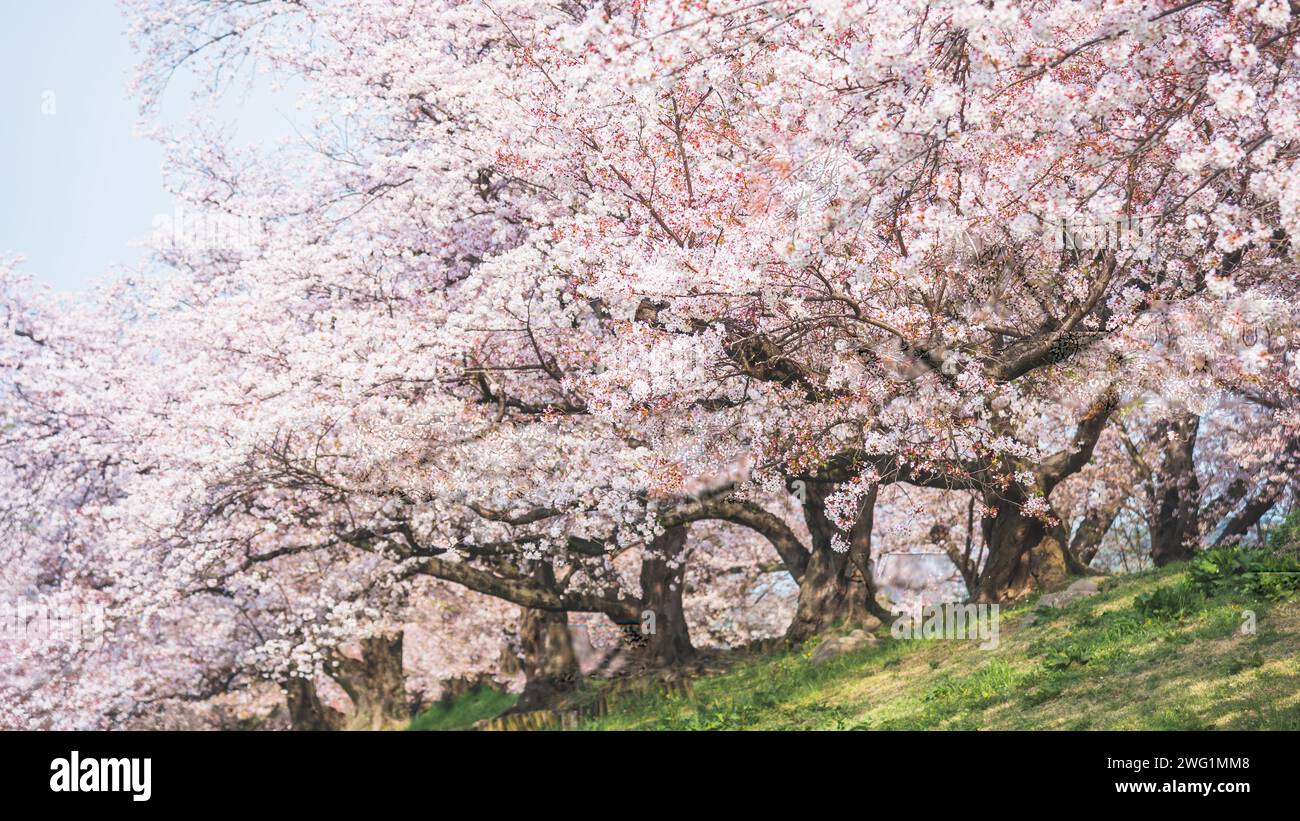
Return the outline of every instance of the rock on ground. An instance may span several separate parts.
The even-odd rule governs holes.
[[[846,653],[852,652],[867,646],[874,646],[878,640],[876,636],[859,628],[848,635],[829,638],[821,642],[815,649],[809,661],[814,665],[823,663]]]
[[[1099,589],[1095,581],[1086,578],[1077,580],[1064,590],[1043,595],[1035,605],[1035,610],[1043,609],[1049,607],[1060,608],[1080,599],[1095,595]]]

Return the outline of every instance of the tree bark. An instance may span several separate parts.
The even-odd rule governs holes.
[[[1030,551],[1030,573],[1035,589],[1051,590],[1064,586],[1072,572],[1081,574],[1082,570],[1068,550],[1066,533],[1062,527],[1047,527],[1043,537]]]
[[[643,635],[648,664],[657,667],[676,667],[694,660],[697,654],[691,643],[683,605],[685,564],[682,557],[687,537],[687,526],[681,525],[668,528],[648,545],[641,564],[642,609],[654,614],[654,630]]]
[[[1013,482],[1004,490],[990,488],[984,493],[985,506],[994,509],[995,515],[984,520],[982,529],[987,552],[975,599],[979,603],[1009,601],[1025,597],[1036,588],[1050,588],[1064,581],[1068,573],[1083,573],[1087,570],[1068,549],[1068,537],[1061,525],[1049,526],[1044,520],[1024,515],[1023,508],[1030,498],[1019,482]],[[1008,465],[1008,472],[1031,468],[1037,479],[1037,490],[1045,501],[1058,484],[1087,465],[1110,415],[1118,403],[1113,387],[1091,404],[1078,424],[1069,446],[1051,455],[1036,465]]]
[[[1019,600],[1039,589],[1049,590],[1063,586],[1070,576],[1088,574],[1088,567],[1070,550],[1068,534],[1062,525],[1050,526],[1041,519],[1022,515],[1022,495],[1017,493],[1011,498],[986,499],[986,503],[996,508],[997,512],[993,518],[984,520],[982,527],[987,553],[986,561],[980,576],[974,599],[978,604]]]
[[[522,666],[525,677],[525,687],[512,712],[536,709],[557,695],[572,691],[578,683],[580,671],[573,646],[566,613],[528,608],[521,608],[518,633],[523,656]]]
[[[361,659],[340,655],[336,657],[337,664],[328,669],[329,674],[349,696],[353,703],[353,710],[346,720],[344,728],[352,730],[377,730],[404,726],[411,720],[410,707],[406,695],[403,665],[403,635],[399,632],[394,634],[382,634],[361,640]]]
[[[1161,443],[1160,468],[1154,486],[1150,531],[1152,559],[1157,567],[1190,559],[1200,539],[1199,522],[1200,488],[1194,465],[1194,450],[1200,419],[1194,415],[1186,415],[1180,419],[1160,422],[1153,433]]]
[[[785,636],[791,641],[801,642],[835,627],[848,627],[863,623],[869,615],[884,619],[887,615],[876,601],[870,554],[870,543],[877,489],[873,487],[864,497],[857,519],[850,533],[844,534],[825,514],[825,499],[835,489],[832,483],[806,481],[805,517],[812,539],[812,551],[800,582],[796,613]],[[843,535],[849,543],[848,551],[836,552],[832,546],[835,535]]]
[[[310,678],[294,677],[283,683],[290,722],[291,729],[305,731],[323,731],[340,729],[343,724],[344,717],[336,711],[324,705],[320,699],[314,683]]]
[[[985,519],[982,524],[983,536],[987,551],[985,565],[981,573],[975,599],[979,603],[1001,602],[1023,598],[1033,590],[1034,580],[1031,571],[1031,550],[1042,542],[1047,532],[1043,521],[1022,515],[1023,494],[1016,493],[1012,499],[988,499],[984,500],[996,509],[995,517]]]
[[[571,691],[577,686],[581,673],[572,641],[567,612],[525,607],[520,612],[518,635],[523,655],[522,666],[525,677],[525,687],[512,712],[535,709],[559,694]],[[555,585],[554,568],[547,562],[539,562],[533,569],[533,577],[543,588],[552,589]]]
[[[1089,509],[1075,531],[1070,543],[1070,553],[1085,567],[1089,566],[1099,551],[1103,540],[1123,507],[1125,495],[1120,493],[1100,507]]]

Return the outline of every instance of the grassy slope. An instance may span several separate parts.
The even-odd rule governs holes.
[[[1186,570],[1174,568],[1105,581],[1099,594],[1042,617],[1032,626],[1017,628],[1029,605],[1002,610],[1000,647],[981,651],[975,641],[894,641],[886,636],[879,645],[814,667],[807,662],[812,648],[744,660],[725,672],[696,679],[689,694],[667,694],[651,688],[609,693],[609,714],[583,724],[588,729],[1138,729],[1266,728],[1300,729],[1300,600],[1271,604],[1224,597],[1209,600],[1203,609],[1181,620],[1144,619],[1133,607],[1134,596],[1179,581]],[[1257,634],[1240,635],[1243,608],[1257,613]]]

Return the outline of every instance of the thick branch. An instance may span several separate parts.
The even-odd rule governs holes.
[[[477,592],[503,599],[521,606],[550,611],[601,612],[615,619],[632,620],[639,618],[640,611],[635,602],[615,600],[594,594],[575,592],[562,593],[546,588],[526,579],[507,579],[473,567],[464,562],[455,562],[437,558],[423,558],[417,564],[418,572],[461,585]]]
[[[760,506],[749,502],[721,499],[712,499],[706,501],[693,503],[661,517],[661,522],[668,527],[693,521],[714,519],[731,522],[751,529],[763,536],[771,543],[796,582],[801,580],[809,559],[809,551],[784,521]]]
[[[1111,414],[1117,406],[1117,395],[1112,387],[1091,405],[1077,426],[1075,434],[1069,447],[1046,458],[1036,469],[1046,496],[1062,480],[1082,469],[1090,461],[1097,442]]]

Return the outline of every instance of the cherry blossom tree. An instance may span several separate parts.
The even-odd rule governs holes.
[[[403,720],[431,674],[411,671],[413,624],[434,624],[446,643],[433,670],[492,670],[503,631],[514,631],[531,706],[574,683],[571,613],[631,626],[654,614],[643,652],[649,666],[684,666],[698,659],[690,624],[719,644],[775,633],[772,618],[736,619],[758,590],[788,591],[786,636],[794,641],[888,615],[882,559],[919,551],[948,559],[953,575],[925,581],[982,602],[1014,599],[1087,571],[1126,510],[1140,508],[1154,562],[1183,559],[1204,542],[1232,543],[1292,497],[1300,428],[1294,318],[1300,199],[1300,25],[1288,4],[1271,0],[760,2],[317,2],[310,0],[184,4],[129,0],[141,66],[135,89],[148,119],[180,71],[202,80],[193,123],[151,126],[167,151],[168,182],[190,220],[237,230],[158,232],[151,275],[126,278],[64,303],[0,266],[3,528],[16,560],[5,584],[11,595],[103,604],[113,643],[130,647],[155,624],[169,625],[141,667],[119,652],[58,651],[77,665],[108,671],[84,697],[104,723],[263,685],[283,689],[296,726],[390,726]],[[260,77],[294,88],[316,123],[280,146],[239,147],[204,108]],[[53,654],[34,642],[3,686],[38,695],[6,722],[54,721],[71,677],[50,674],[47,689],[22,685]],[[450,623],[435,614],[459,606],[479,614]]]

